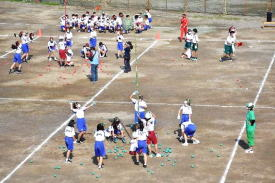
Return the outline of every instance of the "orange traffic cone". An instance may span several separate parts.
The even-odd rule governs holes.
[[[38,37],[42,37],[42,30],[40,29],[38,29],[37,34]]]
[[[160,40],[160,32],[157,32],[156,36],[155,34],[155,39],[158,40]]]

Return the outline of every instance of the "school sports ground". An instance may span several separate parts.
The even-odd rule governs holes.
[[[264,18],[256,17],[207,15],[193,13],[188,15],[192,28],[198,28],[200,37],[199,52],[199,62],[193,62],[179,58],[184,46],[176,40],[179,34],[178,28],[181,12],[168,12],[152,11],[153,29],[139,35],[132,33],[124,36],[136,42],[136,53],[132,51],[133,72],[125,74],[119,69],[123,61],[115,59],[115,36],[111,34],[98,34],[98,40],[104,42],[110,50],[99,74],[99,81],[93,85],[87,78],[90,70],[80,56],[80,49],[88,40],[88,33],[74,33],[74,68],[59,68],[56,62],[49,63],[47,59],[47,43],[50,36],[59,36],[58,19],[63,13],[63,7],[32,4],[24,4],[1,1],[0,12],[0,129],[0,182],[65,182],[179,182],[258,182],[268,183],[275,182],[275,140],[274,126],[275,110],[275,75],[274,68],[275,50],[274,29],[260,29]],[[162,152],[163,158],[149,158],[147,169],[134,165],[132,158],[127,153],[129,145],[106,142],[107,150],[119,149],[119,155],[109,151],[104,169],[99,171],[91,159],[94,155],[92,134],[97,123],[102,122],[108,123],[108,119],[117,116],[126,124],[131,124],[133,119],[133,105],[129,103],[129,95],[136,89],[135,78],[135,63],[138,67],[139,89],[152,112],[156,113],[158,122],[157,130],[161,151],[171,148],[172,152]],[[69,101],[79,101],[83,103],[94,100],[98,102],[86,112],[89,133],[84,144],[75,145],[73,164],[64,164],[64,127],[71,116]],[[32,58],[29,63],[23,65],[23,74],[7,74],[12,62],[11,44],[16,40],[12,34],[21,31],[37,32],[40,28],[43,35],[30,44]],[[177,111],[185,98],[191,98],[193,111],[192,121],[198,126],[197,136],[202,144],[183,147],[173,132],[177,127]],[[241,137],[246,110],[245,105],[249,102],[256,102],[255,112],[257,125],[255,153],[251,154],[244,154],[245,131]],[[237,38],[245,44],[237,49],[236,58],[233,62],[217,62],[223,51],[223,44],[227,34],[227,28],[232,25],[237,26]],[[141,10],[117,10],[105,9],[108,14],[123,12],[133,14]],[[68,13],[83,12],[88,9],[68,6]]]

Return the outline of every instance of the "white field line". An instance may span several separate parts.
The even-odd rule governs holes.
[[[67,125],[67,124],[74,116],[74,114],[73,113],[70,117],[59,126],[40,144],[23,160],[7,175],[2,179],[0,183],[4,183],[6,181],[27,161],[38,151],[57,133],[63,128]],[[125,71],[121,70],[107,83],[91,98],[83,105],[86,106],[89,104],[98,96],[112,84],[120,75],[124,73],[124,72]],[[131,66],[133,64],[147,52],[159,41],[155,40],[152,44],[143,51],[136,59],[131,62]]]
[[[242,135],[244,132],[246,126],[245,121],[242,127],[236,142],[235,143],[232,151],[230,157],[223,174],[219,182],[220,183],[224,183],[226,180],[226,178],[232,163],[236,153],[240,139],[241,139]],[[266,81],[268,77],[272,67],[274,63],[275,57],[275,52],[274,54],[268,68],[260,85],[259,89],[253,102],[254,105],[256,106],[257,103],[261,93],[264,87]]]
[[[0,100],[5,101],[16,101],[35,102],[50,102],[65,103],[76,102],[83,103],[87,101],[79,100],[75,100],[57,99],[42,99],[24,98],[0,98]],[[227,105],[209,104],[192,104],[192,106],[199,107],[204,107],[223,108],[244,108],[244,106],[238,105]],[[93,101],[96,102],[98,104],[104,104],[123,105],[132,105],[132,102],[122,101],[95,101],[97,100]],[[183,104],[177,103],[161,103],[147,102],[148,105],[163,106],[180,106]],[[274,109],[275,111],[275,107],[269,106],[257,106],[257,109]]]
[[[6,53],[0,56],[0,58],[4,58],[9,54],[15,52],[15,50],[9,50],[11,51],[6,51]],[[31,43],[31,42],[36,40],[41,37],[35,37],[32,41],[28,42]]]

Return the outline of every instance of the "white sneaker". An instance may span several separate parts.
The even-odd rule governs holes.
[[[160,155],[162,154],[157,153],[156,156],[157,158],[162,156]]]
[[[182,146],[188,146],[188,143],[182,143]]]
[[[201,142],[198,140],[193,140],[193,144],[199,144]]]
[[[78,142],[76,140],[72,143],[76,144]]]

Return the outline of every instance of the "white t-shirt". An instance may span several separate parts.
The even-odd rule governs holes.
[[[155,122],[155,118],[154,117],[150,117],[152,118],[147,121],[145,119],[141,119],[141,120],[146,128],[147,131],[154,131]]]
[[[150,25],[149,20],[147,18],[145,21],[145,25]]]
[[[75,131],[73,127],[68,126],[65,128],[65,132],[64,132],[66,137],[74,137],[75,135]]]
[[[124,38],[122,35],[118,35],[117,38],[118,43],[119,42],[123,42]]]
[[[182,105],[180,109],[181,111],[182,109],[182,114],[192,114],[192,110],[191,106],[188,106]]]
[[[83,107],[79,109],[72,109],[72,111],[76,113],[76,117],[79,118],[84,118],[84,111],[88,108],[85,107]]]
[[[61,50],[65,50],[66,48],[66,43],[64,41],[60,41],[58,44],[59,49]]]
[[[22,45],[20,43],[15,52],[16,53],[21,54],[22,50]]]
[[[136,136],[137,140],[144,141],[142,140],[147,140],[148,132],[146,129],[143,129],[143,131],[140,131],[140,129],[137,129],[136,134]]]
[[[103,44],[102,46],[99,46],[99,51],[107,51],[107,49],[106,45]]]
[[[196,34],[193,35],[192,43],[198,43],[199,41],[198,35]]]
[[[190,124],[195,124],[189,121],[187,122],[185,122],[181,124],[181,128],[183,132]]]
[[[122,23],[122,19],[119,17],[117,17],[116,21],[117,25],[120,25],[121,27]]]
[[[97,36],[97,32],[93,30],[92,32],[91,30],[90,36],[91,38],[95,38]]]
[[[233,45],[236,41],[236,37],[234,35],[233,37],[229,35],[226,40],[225,43],[225,44],[229,46]]]
[[[145,110],[146,107],[147,109],[147,105],[146,102],[142,100],[142,101],[135,99],[131,99],[132,101],[135,105],[135,111],[142,112],[146,111]]]
[[[109,126],[108,130],[109,132],[114,131],[114,129],[112,125],[110,126]],[[118,130],[123,130],[123,127],[120,123],[117,127]]]
[[[54,47],[58,44],[54,41],[51,41],[53,42],[49,41],[48,43],[48,47]]]
[[[24,35],[21,37],[22,43],[23,44],[28,43],[30,40],[28,36]]]
[[[105,139],[105,135],[104,131],[100,130],[98,131],[96,131],[94,135],[95,139],[95,141],[104,141]]]
[[[66,58],[68,62],[70,62],[73,56],[73,51],[70,49],[68,49],[66,54]]]
[[[65,34],[65,38],[66,36],[67,40],[71,40],[73,36],[72,32],[68,32],[70,33],[66,32]]]
[[[148,12],[146,12],[146,16],[147,14],[148,18],[151,18],[152,17],[150,13]]]
[[[193,38],[193,34],[191,33],[187,33],[186,36],[186,42],[192,42]]]

